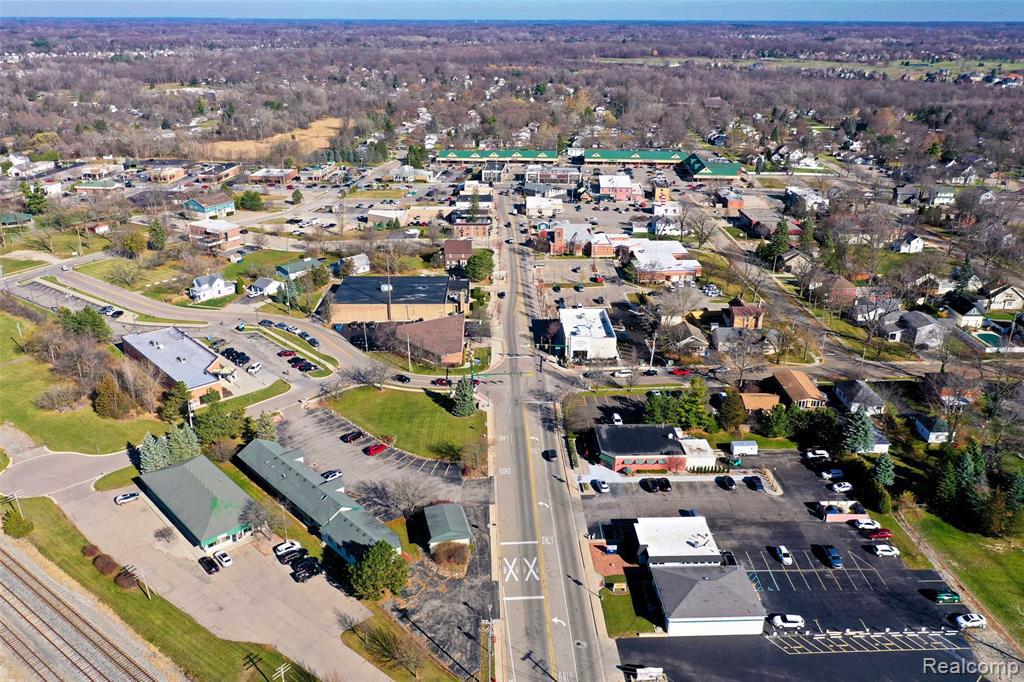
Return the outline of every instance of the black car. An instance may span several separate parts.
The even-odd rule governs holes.
[[[311,336],[307,339],[308,343],[315,348],[320,346],[318,345],[320,345],[319,341],[315,338]]]
[[[270,320],[266,319],[261,319],[258,324],[261,326],[268,327],[274,327],[274,322]]]
[[[661,478],[656,480],[657,487],[660,492],[671,492],[672,488],[671,482],[666,478]]]
[[[407,384],[411,382],[411,378],[403,374],[397,374],[392,377],[396,381],[403,384]]]
[[[734,479],[730,476],[723,476],[718,479],[719,483],[724,490],[731,491],[736,489],[736,483]]]
[[[286,552],[278,557],[279,562],[282,564],[291,564],[308,556],[308,551],[303,548],[296,549]]]
[[[117,319],[124,315],[124,311],[122,310],[116,310],[109,315],[113,319]]]
[[[301,571],[293,571],[291,574],[292,579],[297,583],[303,583],[310,579],[310,578],[314,576],[313,572],[306,570]]]
[[[289,325],[283,322],[279,322],[274,325],[274,326],[279,329],[287,330],[287,329]]]
[[[754,491],[760,492],[764,492],[764,486],[762,481],[759,476],[748,476],[745,480],[749,488]]]
[[[659,491],[658,479],[649,478],[645,478],[640,480],[639,484],[641,488],[647,492],[653,493]]]
[[[288,363],[293,367],[308,361],[303,358],[299,356],[294,356],[288,359]]]
[[[360,439],[364,437],[364,433],[360,430],[356,430],[345,434],[340,437],[343,442],[350,443]]]
[[[497,294],[497,296],[500,300],[501,299],[505,298],[506,294],[507,293],[503,291],[499,291]]]
[[[211,557],[207,556],[199,557],[198,563],[209,576],[219,572],[220,568],[217,562]]]
[[[320,562],[314,557],[306,556],[291,561],[291,567],[294,572],[309,572],[315,575],[321,572]]]
[[[220,352],[224,357],[230,360],[234,358],[239,352],[234,349],[230,347],[225,349]]]
[[[642,374],[645,376],[656,376],[657,374],[657,370],[653,369],[646,369],[648,370],[644,370]]]

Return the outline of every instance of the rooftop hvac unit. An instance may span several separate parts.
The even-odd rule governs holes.
[[[385,283],[380,285],[380,291],[383,292],[393,291],[393,287],[391,284]]]

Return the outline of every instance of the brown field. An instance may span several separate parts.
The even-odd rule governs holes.
[[[340,117],[329,117],[313,121],[308,128],[296,129],[290,132],[277,134],[261,140],[242,140],[214,142],[204,146],[204,157],[231,160],[241,160],[266,156],[277,143],[293,141],[299,144],[300,154],[307,154],[327,146],[341,127],[342,122]]]

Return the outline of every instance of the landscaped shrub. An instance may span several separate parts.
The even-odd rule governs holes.
[[[98,554],[93,560],[93,565],[102,575],[111,576],[117,573],[121,567],[112,557],[104,554]]]
[[[213,460],[219,462],[228,462],[238,449],[237,443],[232,440],[217,440],[212,443],[206,448],[208,457]]]
[[[83,556],[90,559],[98,556],[100,552],[99,548],[91,544],[87,544],[82,547],[81,552]]]
[[[14,510],[10,510],[4,514],[3,521],[3,529],[6,534],[13,538],[23,538],[29,535],[34,529],[34,523]]]
[[[438,564],[462,567],[469,563],[471,554],[469,546],[465,544],[453,542],[446,542],[438,545],[433,552],[433,558]]]
[[[75,408],[85,395],[85,390],[75,384],[62,384],[49,389],[38,397],[35,402],[39,408],[48,410],[61,411],[69,410]]]
[[[114,581],[117,586],[123,589],[129,590],[138,587],[138,582],[135,577],[128,573],[122,572],[115,577]]]

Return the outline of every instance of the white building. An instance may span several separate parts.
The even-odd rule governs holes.
[[[267,277],[259,277],[248,289],[248,297],[253,298],[261,296],[270,297],[277,293],[281,286],[281,282]]]
[[[527,196],[525,199],[525,215],[532,218],[549,217],[553,217],[562,213],[564,209],[562,199],[560,198],[551,198],[543,196]]]
[[[235,294],[235,287],[233,283],[227,281],[219,274],[212,274],[197,277],[193,279],[192,286],[188,291],[190,298],[196,302],[202,302]]]
[[[652,566],[651,571],[653,585],[665,617],[663,626],[668,636],[722,636],[741,635],[756,636],[762,634],[767,613],[746,571],[741,566]]]
[[[655,203],[653,207],[653,215],[657,216],[678,217],[682,212],[682,208],[680,203],[676,201],[668,201],[663,203],[661,202]]]
[[[829,200],[813,190],[803,187],[790,186],[786,188],[784,200],[787,206],[792,206],[803,212],[812,213],[822,211],[827,209],[829,205]]]
[[[681,516],[679,517],[650,517],[637,519],[634,528],[637,540],[637,556],[640,563],[649,566],[717,566],[722,564],[722,556],[704,516]]]
[[[559,311],[561,327],[558,343],[562,345],[563,356],[573,362],[587,362],[595,360],[618,360],[617,339],[606,310],[602,308],[587,308],[571,309],[567,308]]]
[[[345,266],[349,275],[359,275],[369,273],[371,269],[371,263],[369,258],[365,253],[360,253],[342,259],[347,265]]]

